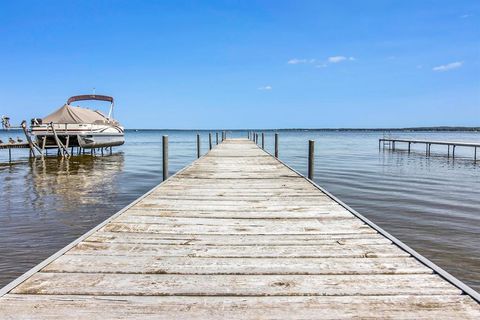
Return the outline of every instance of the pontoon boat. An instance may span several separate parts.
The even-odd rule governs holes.
[[[36,145],[43,150],[50,147],[61,148],[77,147],[86,148],[97,148],[117,146],[124,144],[124,129],[119,122],[112,118],[114,103],[114,98],[102,95],[80,95],[71,97],[67,100],[66,104],[51,114],[42,119],[38,118],[32,119],[30,132],[35,138]],[[99,111],[72,105],[73,102],[84,100],[97,100],[110,102],[110,109],[107,117]]]

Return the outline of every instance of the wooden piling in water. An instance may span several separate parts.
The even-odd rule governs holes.
[[[263,131],[261,135],[262,137],[262,143],[261,146],[262,144],[262,149],[265,149],[265,136]]]
[[[278,152],[279,134],[277,133],[275,133],[275,138],[274,153],[275,158],[278,158]]]
[[[168,135],[164,135],[162,138],[162,169],[163,181],[167,180],[168,178]]]
[[[209,133],[209,150],[213,149],[212,148],[212,135],[213,134]]]
[[[308,161],[308,178],[311,180],[313,180],[314,176],[314,142],[313,140],[309,140],[309,144]]]
[[[197,158],[200,158],[201,154],[200,141],[200,136],[201,135],[197,134]]]

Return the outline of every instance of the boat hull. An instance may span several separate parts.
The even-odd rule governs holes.
[[[105,125],[71,124],[54,124],[56,134],[58,138],[65,146],[87,148],[97,148],[118,146],[123,145],[125,141],[123,128],[119,126]],[[30,131],[32,135],[36,137],[36,143],[42,148],[48,148],[57,147],[53,130],[47,125],[40,125],[38,126],[32,126]]]
[[[119,146],[124,144],[125,140],[123,133],[113,134],[115,133],[103,133],[93,134],[89,133],[84,135],[77,135],[77,140],[80,147],[85,148],[94,148]]]

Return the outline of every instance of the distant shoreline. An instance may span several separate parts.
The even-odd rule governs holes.
[[[268,129],[258,129],[260,128],[253,129],[249,128],[241,129],[134,129],[126,129],[126,131],[156,131],[160,130],[171,131],[219,131],[223,130],[232,131],[309,131],[332,132],[480,132],[480,127],[459,127],[442,126],[438,127],[422,127],[400,128],[290,128]]]
[[[130,128],[124,130],[128,131],[207,131],[220,131],[224,130],[232,132],[239,131],[279,131],[288,132],[299,131],[334,132],[480,132],[480,127],[460,127],[440,126],[438,127],[421,127],[399,128],[282,128],[274,129],[256,128],[234,129],[223,128],[217,129],[170,129],[162,128],[152,129]],[[0,132],[17,131],[22,131],[18,128],[11,128],[7,130],[0,128]]]

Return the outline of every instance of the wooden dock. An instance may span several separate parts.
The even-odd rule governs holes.
[[[17,143],[0,143],[0,150],[6,149],[7,151],[8,149],[9,163],[13,162],[12,161],[12,157],[11,150],[14,149],[23,149],[30,148],[28,143],[26,143],[20,142],[22,143],[15,142]]]
[[[139,199],[25,274],[0,291],[0,319],[7,319],[239,319],[360,319],[364,318],[441,319],[480,319],[479,294],[467,287],[342,203],[335,198],[246,139],[229,139]]]
[[[440,145],[447,146],[447,156],[450,157],[451,149],[452,147],[452,157],[455,158],[455,151],[456,147],[469,147],[474,149],[474,153],[473,158],[475,163],[477,160],[477,148],[480,148],[480,143],[476,142],[447,141],[428,140],[408,139],[386,138],[380,138],[379,141],[379,151],[383,145],[384,150],[386,145],[390,150],[395,151],[397,143],[406,143],[408,148],[408,152],[410,153],[412,144],[424,144],[426,149],[425,153],[427,156],[431,155],[431,145]]]

